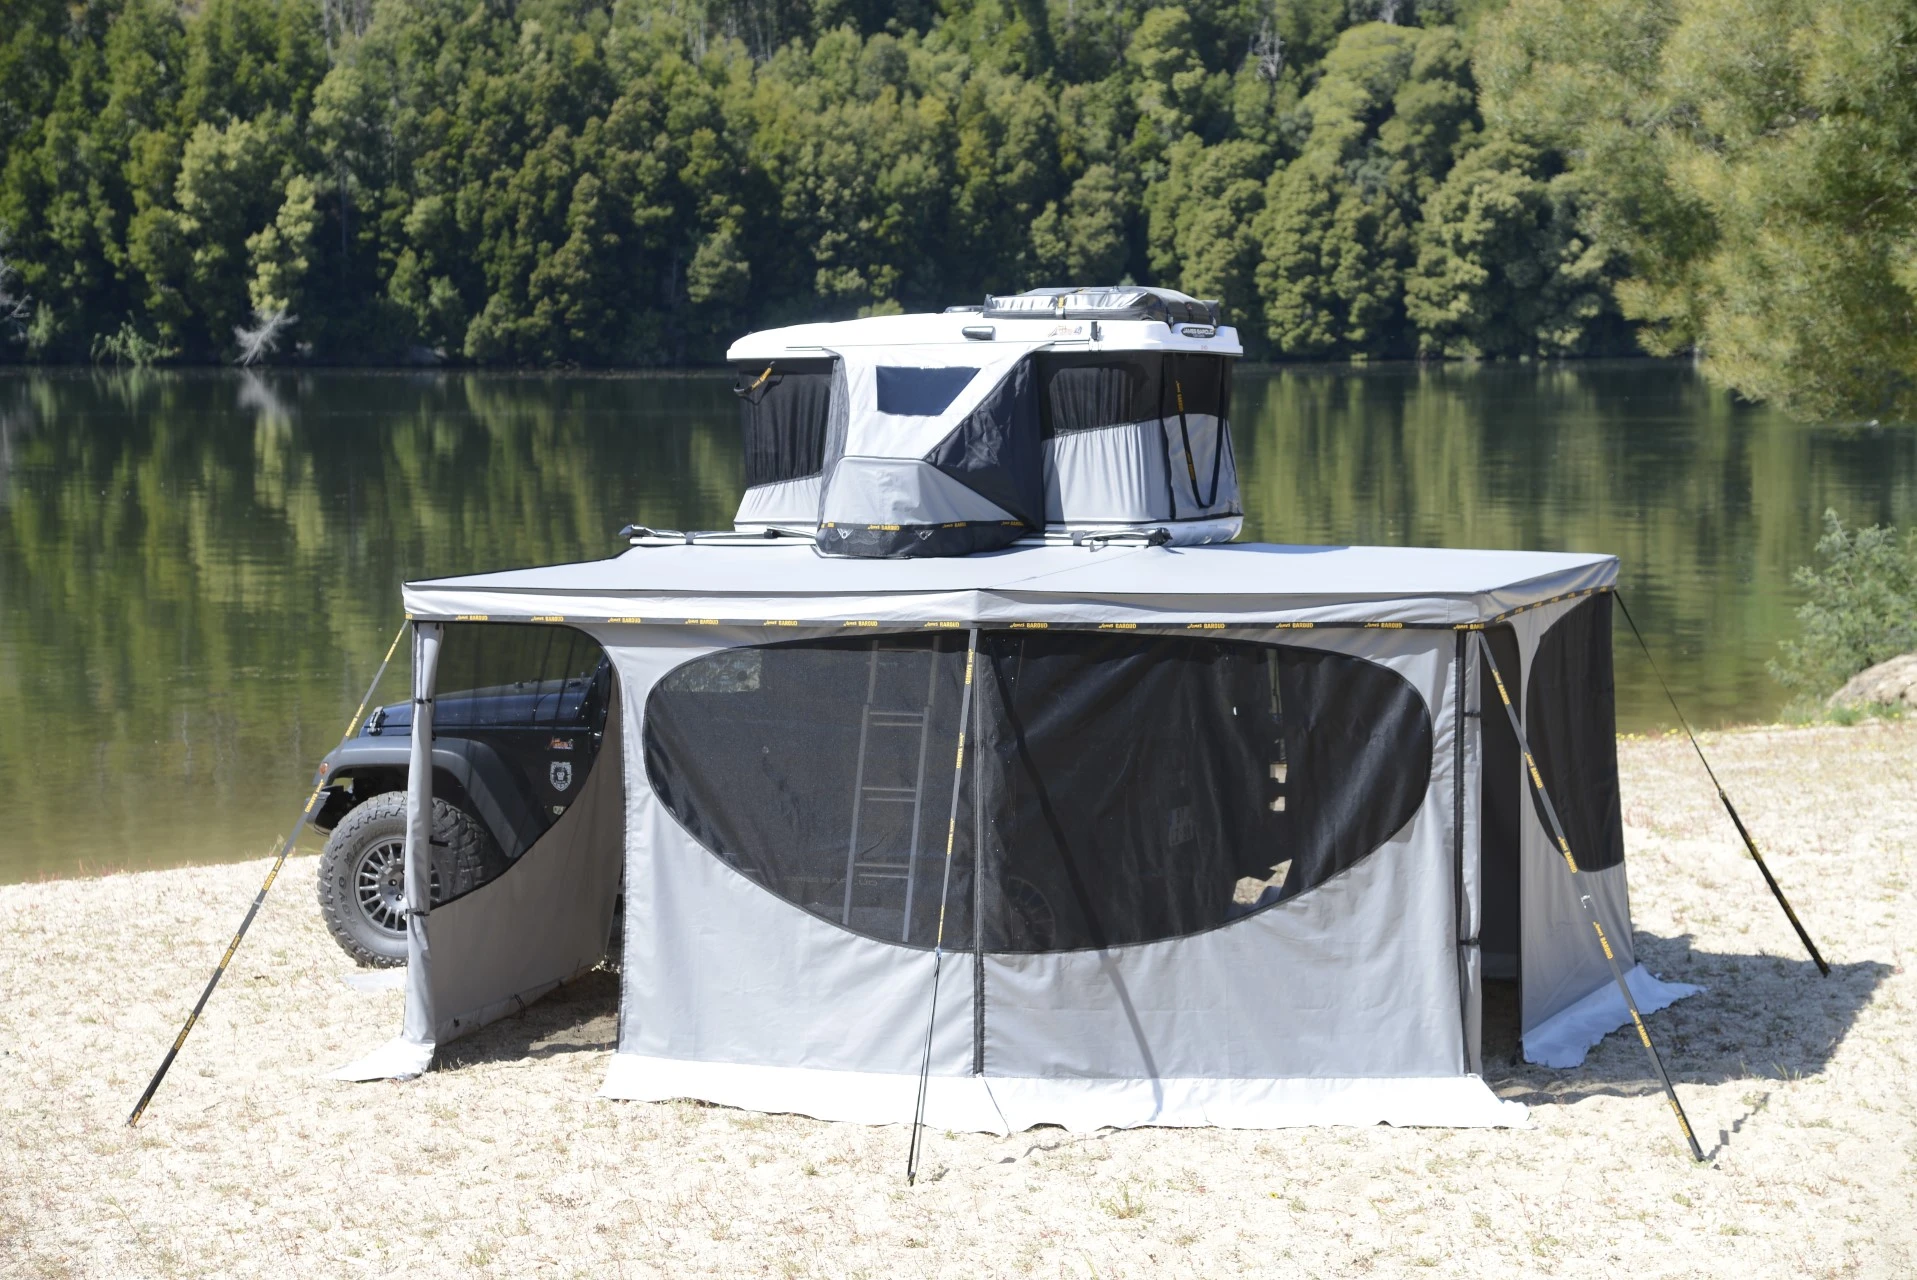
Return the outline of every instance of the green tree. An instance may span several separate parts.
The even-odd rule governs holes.
[[[1406,280],[1407,315],[1418,331],[1421,351],[1456,356],[1562,355],[1587,353],[1607,336],[1607,323],[1614,315],[1609,293],[1616,274],[1613,256],[1587,238],[1579,227],[1576,175],[1547,173],[1536,148],[1496,135],[1464,155],[1424,205],[1417,237],[1417,258]]]
[[[1405,320],[1404,277],[1413,255],[1413,234],[1421,202],[1444,178],[1455,150],[1473,133],[1475,114],[1461,47],[1449,28],[1425,30],[1373,23],[1347,29],[1324,62],[1322,78],[1299,106],[1309,131],[1296,159],[1271,176],[1257,230],[1263,253],[1255,274],[1271,343],[1283,354],[1315,356],[1346,350],[1369,354],[1399,354],[1412,346]]]
[[[1917,415],[1917,201],[1917,94],[1917,12],[1898,0],[1762,0],[1758,3],[1700,0],[1660,8],[1609,0],[1570,8],[1537,0],[1517,0],[1488,24],[1478,58],[1488,119],[1556,151],[1585,179],[1587,232],[1628,262],[1630,274],[1615,289],[1619,305],[1653,353],[1701,350],[1707,372],[1749,396],[1771,398],[1813,416]]]

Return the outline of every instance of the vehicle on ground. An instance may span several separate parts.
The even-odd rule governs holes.
[[[610,663],[592,646],[573,645],[587,652],[562,656],[560,672],[437,696],[434,708],[431,898],[435,907],[471,891],[500,875],[568,808],[590,770],[601,745],[612,686]],[[325,759],[326,795],[312,825],[329,835],[319,867],[318,898],[325,924],[344,951],[363,966],[403,965],[407,954],[403,860],[412,706],[403,701],[376,709],[356,735]],[[596,662],[575,673],[564,672],[590,656]]]

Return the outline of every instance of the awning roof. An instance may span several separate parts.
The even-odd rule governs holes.
[[[1614,584],[1618,561],[1604,554],[1420,548],[1290,546],[1254,544],[1190,547],[1032,545],[972,556],[908,560],[860,560],[822,556],[808,542],[757,542],[637,547],[611,559],[410,583],[403,589],[407,611],[417,618],[609,622],[711,623],[956,622],[1140,623],[1382,622],[1446,626],[1492,619],[1517,609]]]

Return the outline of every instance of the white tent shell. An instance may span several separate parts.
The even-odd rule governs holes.
[[[1228,542],[1240,530],[1242,515],[1228,420],[1232,364],[1242,352],[1235,330],[1217,323],[1216,305],[1165,289],[1038,290],[946,312],[797,325],[746,335],[727,352],[738,378],[747,485],[734,524],[744,531],[777,530],[815,538],[827,553],[861,556],[939,556],[1001,547],[1022,537],[1155,529],[1176,545]]]
[[[1488,639],[1576,843],[1617,838],[1608,630],[1616,560],[1600,555],[1343,547],[1049,545],[913,563],[832,558],[804,543],[638,546],[611,560],[408,584],[404,604],[416,624],[414,756],[429,759],[435,663],[447,626],[523,623],[577,628],[605,647],[621,691],[596,766],[565,815],[497,880],[430,910],[422,861],[432,773],[414,768],[406,1020],[401,1037],[339,1075],[364,1080],[423,1071],[436,1047],[519,1007],[599,961],[624,874],[624,946],[618,1044],[603,1093],[634,1099],[686,1098],[840,1120],[895,1123],[911,1118],[931,998],[930,899],[950,900],[925,1122],[950,1129],[1336,1123],[1521,1124],[1523,1108],[1497,1099],[1479,1078],[1483,980],[1521,974],[1523,1045],[1531,1060],[1567,1066],[1629,1016],[1577,901],[1590,894],[1645,1013],[1689,992],[1635,966],[1622,848],[1591,850],[1574,880],[1546,834],[1489,701],[1475,637]],[[860,806],[883,653],[926,689],[919,727],[913,808],[918,907],[855,904]],[[979,650],[968,754],[955,763],[958,681],[968,641]],[[799,846],[827,848],[808,824],[830,809],[841,840],[849,788],[853,847],[798,868]],[[1242,863],[1277,864],[1291,865],[1245,900]],[[948,805],[959,873],[944,879]],[[1095,825],[1122,802],[1127,823]]]

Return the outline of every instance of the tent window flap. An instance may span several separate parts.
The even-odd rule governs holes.
[[[1410,820],[1428,789],[1433,730],[1421,696],[1388,667],[1320,650],[1212,639],[1066,631],[985,633],[981,635],[974,729],[961,788],[946,930],[947,945],[1008,954],[1144,943],[1212,929],[1313,888],[1366,857]],[[933,944],[953,783],[965,637],[948,633],[786,643],[709,654],[679,668],[653,689],[646,711],[646,767],[656,795],[698,841],[748,878],[813,914],[873,938],[924,948]]]

